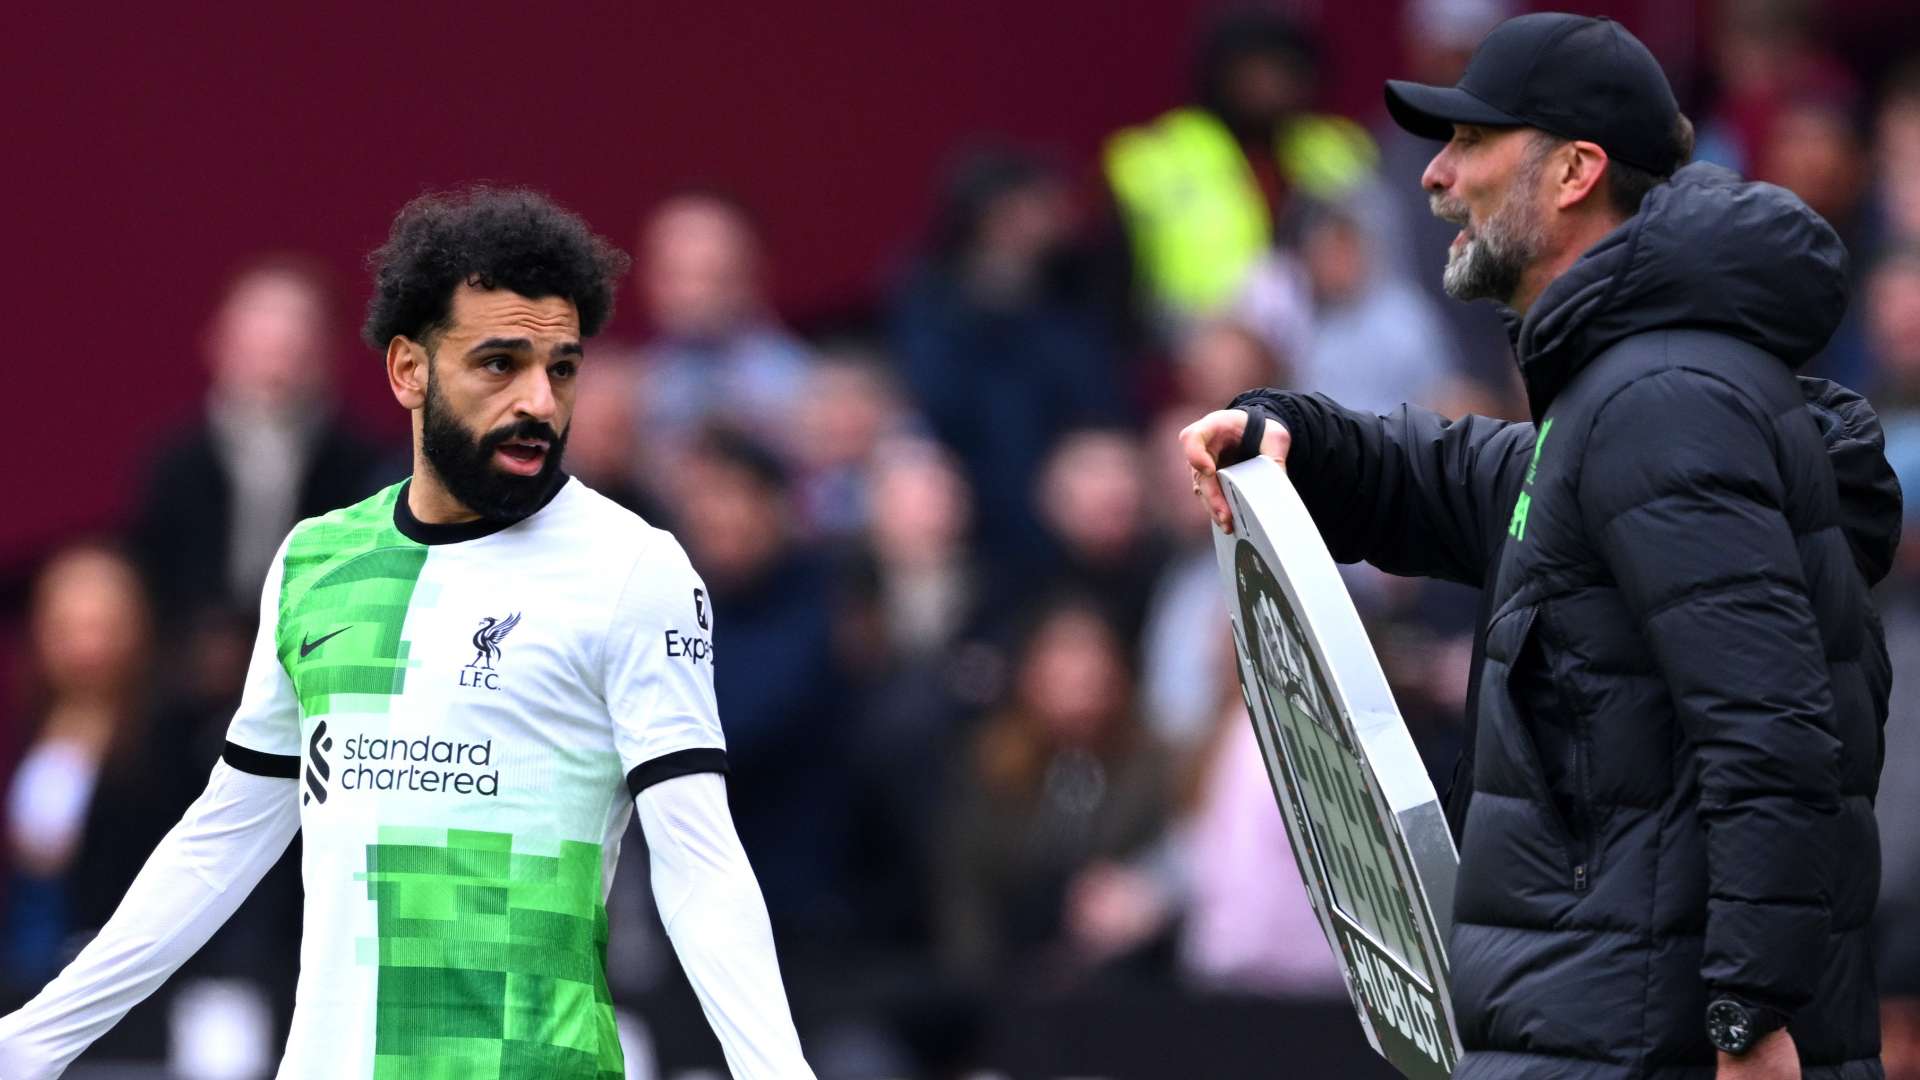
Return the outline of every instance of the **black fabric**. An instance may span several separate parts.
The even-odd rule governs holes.
[[[725,751],[713,748],[696,748],[671,752],[637,765],[627,775],[627,784],[631,795],[635,797],[648,788],[663,781],[683,776],[705,773],[727,774],[730,769]]]
[[[1709,166],[1690,166],[1550,286],[1519,328],[1520,364],[1538,426],[1404,409],[1384,418],[1348,411],[1321,397],[1255,391],[1292,431],[1289,471],[1337,559],[1484,586],[1486,618],[1477,644],[1468,747],[1449,806],[1462,853],[1449,954],[1465,1056],[1456,1077],[1710,1080],[1716,1061],[1703,1024],[1710,995],[1722,991],[1785,1013],[1812,1080],[1880,1077],[1878,1019],[1868,925],[1878,887],[1879,846],[1873,814],[1891,670],[1867,589],[1886,572],[1898,540],[1901,504],[1871,407],[1851,391],[1791,374],[1828,338],[1844,307],[1844,260],[1837,236],[1792,195]]]
[[[258,776],[293,780],[299,777],[300,759],[298,755],[283,755],[261,752],[227,741],[224,746],[221,757],[227,764],[237,770]]]
[[[1456,87],[1438,87],[1390,79],[1385,88],[1386,105],[1395,123],[1415,135],[1442,140],[1451,138],[1453,123],[1499,126],[1530,126],[1567,139],[1592,141],[1606,150],[1609,156],[1663,177],[1679,164],[1674,134],[1681,113],[1664,72],[1648,48],[1621,25],[1609,19],[1541,11],[1506,20],[1492,30],[1473,53]]]

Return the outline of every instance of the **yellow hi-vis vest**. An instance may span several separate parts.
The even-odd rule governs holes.
[[[1105,152],[1106,172],[1132,239],[1138,276],[1162,307],[1187,315],[1210,310],[1229,300],[1249,268],[1272,243],[1272,224],[1264,195],[1237,141],[1223,122],[1206,110],[1190,107],[1173,110],[1150,124],[1121,131],[1108,141]],[[1378,150],[1363,128],[1341,117],[1306,114],[1292,121],[1277,137],[1274,148],[1281,175],[1296,189],[1318,199],[1336,199],[1362,182],[1377,162]]]

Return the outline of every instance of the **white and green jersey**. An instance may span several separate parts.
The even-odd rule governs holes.
[[[423,525],[408,512],[403,485],[294,528],[266,585],[278,619],[261,638],[224,758],[236,770],[297,778],[306,902],[297,1005],[281,1077],[617,1078],[624,1074],[605,974],[606,894],[634,794],[661,779],[726,769],[712,686],[711,620],[705,592],[676,540],[572,479],[541,510],[514,524]]]

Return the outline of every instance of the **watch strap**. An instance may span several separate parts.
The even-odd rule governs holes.
[[[1710,1000],[1707,1011],[1707,1026],[1710,1039],[1718,1049],[1731,1054],[1744,1054],[1766,1036],[1786,1026],[1790,1018],[1788,1014],[1756,1003],[1738,994],[1715,992]],[[1744,1045],[1733,1046],[1723,1043],[1715,1025],[1724,1020],[1716,1020],[1715,1011],[1724,1011],[1722,1006],[1730,1006],[1739,1010],[1746,1033]]]
[[[1787,1026],[1790,1018],[1787,1013],[1757,1003],[1741,995],[1732,993],[1717,993],[1714,1000],[1723,999],[1730,1000],[1742,1006],[1748,1013],[1751,1025],[1756,1037],[1771,1033]]]

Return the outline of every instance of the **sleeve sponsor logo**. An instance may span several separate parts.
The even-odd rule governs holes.
[[[704,662],[712,665],[714,653],[710,639],[702,636],[688,635],[678,630],[670,629],[664,632],[667,656],[676,659],[685,659],[694,664]]]

